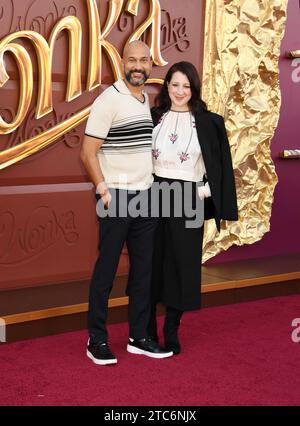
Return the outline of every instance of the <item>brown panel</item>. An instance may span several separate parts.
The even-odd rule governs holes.
[[[95,202],[93,198],[93,193],[90,189],[91,184],[61,184],[59,185],[44,185],[24,186],[0,188],[0,227],[1,231],[0,252],[0,288],[4,289],[83,279],[90,276],[96,255],[98,229],[95,211]],[[118,273],[125,273],[127,269],[126,257],[122,256]]]
[[[54,335],[56,334],[86,329],[87,325],[87,316],[86,313],[76,314],[68,316],[46,319],[38,321],[27,322],[20,324],[14,324],[6,327],[6,341],[10,343],[10,342],[27,339],[40,337],[48,335]],[[109,310],[108,319],[108,324],[112,324],[127,321],[127,313],[128,309],[126,305],[118,308],[113,308]],[[124,335],[124,346],[127,342],[127,337]]]
[[[2,290],[0,294],[0,317],[26,312],[41,310],[68,305],[87,303],[88,299],[88,295],[90,280],[82,280],[84,281],[59,283],[48,285],[38,286],[27,288],[21,288],[10,290]],[[126,296],[127,275],[120,275],[115,278],[112,290],[110,296],[111,300]],[[124,272],[125,267],[123,267],[121,262],[119,271]]]
[[[228,262],[221,264],[203,265],[203,273],[215,278],[220,281],[220,277],[223,281],[232,280],[244,280],[257,278],[261,281],[263,277],[271,275],[275,276],[277,275],[290,274],[294,272],[299,274],[300,270],[300,253],[268,257],[263,258],[242,260],[238,262]],[[234,268],[231,266],[234,265]]]

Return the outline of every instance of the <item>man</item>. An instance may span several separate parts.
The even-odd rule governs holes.
[[[173,355],[147,336],[147,329],[150,313],[150,288],[153,242],[156,220],[150,217],[131,217],[129,213],[124,218],[120,213],[121,205],[119,194],[126,195],[127,205],[138,194],[144,193],[148,198],[153,178],[152,173],[151,138],[153,125],[150,113],[148,96],[143,90],[144,84],[151,72],[152,62],[148,46],[140,41],[134,41],[125,46],[122,62],[124,71],[124,79],[119,80],[101,94],[94,102],[87,124],[81,152],[81,158],[90,177],[107,209],[114,200],[117,210],[116,217],[109,215],[100,219],[99,257],[96,263],[90,287],[88,322],[89,336],[87,355],[94,363],[101,365],[114,364],[118,361],[109,348],[106,325],[109,297],[124,242],[126,242],[130,260],[130,269],[127,290],[129,298],[129,338],[127,349],[129,353],[141,354],[156,358],[165,358]]]

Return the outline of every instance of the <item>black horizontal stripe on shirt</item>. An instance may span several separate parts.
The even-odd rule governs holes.
[[[152,130],[151,128],[147,129],[144,128],[143,130],[141,129],[130,129],[126,130],[122,129],[115,131],[109,131],[106,137],[110,135],[115,136],[119,136],[117,135],[124,136],[122,135],[127,136],[131,134],[134,135],[139,135],[152,136]]]
[[[145,140],[145,138],[136,138],[134,139],[129,139],[120,141],[118,140],[109,140],[108,142],[106,139],[103,145],[104,146],[111,146],[109,147],[117,146],[115,147],[122,146],[126,146],[139,145],[143,144],[152,145],[152,139]]]
[[[141,141],[137,141],[126,143],[121,144],[117,143],[105,143],[101,145],[101,149],[104,148],[104,149],[111,148],[109,149],[118,148],[122,148],[131,147],[148,146],[152,146],[152,142],[146,142],[143,140],[139,140]],[[138,142],[140,143],[137,143]]]
[[[135,126],[137,127],[119,128],[115,129],[111,128],[108,133],[111,134],[115,134],[124,133],[124,134],[132,132],[138,133],[138,132],[142,134],[143,133],[152,134],[153,129],[152,127],[148,127],[142,126],[144,127],[139,127]]]
[[[151,136],[147,137],[146,137],[143,135],[138,135],[134,136],[124,136],[120,138],[119,137],[117,138],[109,137],[105,139],[105,142],[108,143],[128,143],[140,141],[145,142],[151,142],[152,140]]]
[[[123,145],[115,145],[111,146],[110,144],[103,144],[100,149],[101,150],[104,152],[121,150],[130,149],[128,150],[133,150],[137,149],[142,148],[152,149],[152,144],[148,143],[143,143],[139,144]]]
[[[138,136],[141,137],[139,138],[144,137],[148,139],[152,137],[152,132],[151,130],[144,132],[137,131],[133,130],[126,132],[109,132],[105,139],[115,138],[116,139],[120,139],[133,137],[133,138]]]

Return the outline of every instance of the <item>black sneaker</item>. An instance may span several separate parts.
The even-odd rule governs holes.
[[[148,356],[154,358],[159,358],[157,359],[171,357],[174,353],[163,348],[154,340],[150,338],[145,338],[137,340],[129,338],[128,344],[127,347],[127,351],[134,354],[139,354]]]
[[[113,353],[111,351],[107,343],[101,343],[93,344],[88,341],[87,351],[86,353],[88,358],[90,358],[95,364],[102,365],[116,364],[117,360]]]

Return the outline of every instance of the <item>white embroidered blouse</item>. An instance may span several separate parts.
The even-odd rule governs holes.
[[[157,126],[153,129],[152,144],[152,151],[154,172],[157,176],[195,182],[202,181],[206,171],[196,130],[195,119],[191,112],[178,112],[171,110],[163,115]],[[201,199],[210,195],[209,187],[207,183],[205,187],[200,187],[199,195]]]

